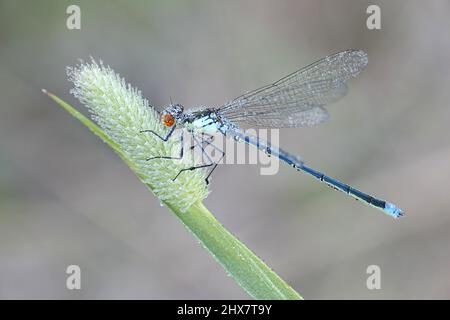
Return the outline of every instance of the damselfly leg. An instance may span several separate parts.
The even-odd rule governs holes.
[[[201,144],[204,148],[205,147],[214,141],[214,135],[207,134],[205,133],[201,133]],[[192,150],[198,145],[198,144],[196,143],[189,148]]]
[[[168,132],[167,132],[165,136],[162,136],[158,134],[158,133],[152,130],[141,130],[140,133],[147,133],[147,132],[151,133],[157,137],[165,142],[169,141],[168,140],[172,135],[175,129],[175,126],[172,126]]]
[[[184,134],[183,130],[181,130],[179,138],[180,149],[178,157],[168,156],[158,156],[147,158],[146,161],[149,161],[155,159],[165,159],[176,160],[180,160],[183,158],[184,154]],[[172,134],[174,130],[169,131],[169,133],[164,137],[162,137],[153,131],[151,130],[147,130],[145,131],[141,131],[141,133],[144,132],[150,132],[152,133],[166,143]]]
[[[216,146],[211,142],[214,138],[213,136],[205,134],[202,135],[202,141],[200,141],[193,133],[192,137],[195,143],[191,148],[194,149],[197,145],[200,149],[202,154],[206,157],[208,162],[201,165],[194,166],[187,168],[181,169],[173,180],[175,181],[182,172],[205,168],[212,167],[208,173],[205,179],[206,184],[209,185],[209,179],[212,173],[216,168],[225,155],[225,152]],[[221,156],[217,162],[213,160],[205,149],[207,146],[211,146],[215,150],[221,154]],[[208,138],[205,141],[203,138],[204,135]]]
[[[203,136],[207,136],[208,140],[203,140],[202,141],[202,147],[201,145],[202,151],[202,155],[206,156],[210,162],[214,163],[214,165],[205,178],[206,184],[209,184],[209,179],[213,172],[217,167],[220,162],[224,157],[225,156],[225,152],[211,142],[215,139],[213,135],[202,134],[202,140]],[[212,159],[211,157],[205,150],[206,147],[203,144],[206,144],[206,146],[210,146],[216,151],[220,153],[221,155],[217,162]],[[196,140],[195,138],[194,136],[194,140]]]
[[[213,167],[208,173],[205,179],[206,184],[209,184],[209,179],[212,173],[216,168],[225,155],[225,152],[213,144],[214,137],[215,136],[203,133],[201,134],[202,138],[201,141],[193,134],[191,132],[194,143],[190,148],[192,151],[197,145],[200,149],[202,154],[207,158],[208,162],[200,165],[197,165],[186,168],[180,170],[177,174],[172,180],[174,181],[178,178],[180,174],[186,171],[190,171],[204,168]],[[156,156],[145,159],[148,161],[156,159],[181,160],[184,156],[184,132],[185,131],[181,130],[178,140],[180,147],[179,155],[175,157],[173,156]],[[145,130],[139,131],[142,133],[151,133],[166,143],[172,135],[175,127],[172,127],[166,135],[162,136],[152,130]],[[215,150],[221,154],[220,158],[217,162],[212,159],[205,149],[207,146],[211,146]]]

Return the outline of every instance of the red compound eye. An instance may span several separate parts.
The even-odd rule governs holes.
[[[165,126],[170,127],[174,125],[175,124],[175,120],[173,116],[170,114],[166,114],[162,115],[162,121]]]

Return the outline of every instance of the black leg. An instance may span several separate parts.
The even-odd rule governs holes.
[[[184,171],[193,170],[212,166],[212,168],[205,179],[206,184],[208,185],[209,183],[209,179],[212,173],[216,168],[218,166],[218,162],[220,162],[223,158],[225,156],[225,152],[213,144],[212,145],[213,136],[208,135],[204,134],[210,138],[208,140],[204,140],[201,142],[193,135],[192,137],[196,144],[192,147],[194,147],[198,145],[201,149],[203,155],[205,155],[209,162],[209,163],[203,165],[191,167],[190,168],[182,169],[173,180],[174,180]],[[209,145],[215,149],[217,151],[222,153],[222,155],[220,159],[216,162],[212,159],[211,158],[205,150],[205,148],[204,144]]]
[[[187,171],[191,171],[203,168],[212,167],[205,179],[206,184],[209,185],[209,179],[212,173],[216,168],[225,155],[225,152],[213,144],[214,136],[202,133],[202,139],[201,143],[193,134],[192,136],[195,143],[190,149],[194,149],[198,145],[201,150],[203,155],[205,155],[209,162],[205,164],[182,169],[178,172],[176,176],[171,180],[175,181],[181,173]],[[182,130],[179,138],[180,146],[180,153],[178,157],[164,156],[157,156],[146,159],[147,161],[155,159],[164,159],[181,160],[184,155],[184,135]],[[209,145],[222,154],[221,158],[216,162],[208,155],[204,148]],[[163,141],[167,141],[172,135],[174,131],[175,127],[174,125],[168,132],[165,136],[162,136],[152,130],[144,130],[140,131],[141,133],[148,132],[153,134]],[[207,139],[203,139],[206,135]]]
[[[181,131],[179,139],[180,147],[180,152],[178,157],[166,156],[154,156],[156,157],[147,158],[146,161],[152,160],[155,159],[165,159],[180,160],[183,158],[184,154],[184,133],[185,132]]]
[[[200,147],[211,144],[214,140],[214,135],[210,135],[205,133],[202,133],[201,136],[202,138],[201,145],[200,145],[197,143],[191,146],[190,149],[193,150],[198,144]],[[206,139],[203,138],[206,137]]]
[[[213,165],[214,165],[214,163],[210,163],[208,164],[207,164],[196,166],[191,167],[187,168],[181,169],[178,173],[172,180],[173,181],[175,181],[182,172],[189,171],[193,171],[193,170],[202,168],[209,167]],[[207,184],[209,183],[207,180]]]
[[[162,140],[166,142],[167,142],[169,138],[170,138],[174,131],[176,126],[175,125],[170,128],[170,129],[164,137],[155,132],[156,131],[150,130],[141,130],[140,133],[144,133],[149,132],[153,134]]]
[[[214,149],[222,154],[220,158],[217,162],[214,162],[214,166],[212,168],[209,172],[206,178],[205,177],[206,184],[209,184],[209,179],[213,172],[216,168],[217,167],[219,162],[224,158],[225,154],[226,153],[215,145],[210,142],[207,142],[207,144],[214,148]],[[209,159],[209,156],[205,153],[208,157]],[[203,152],[205,151],[203,150],[202,150]]]

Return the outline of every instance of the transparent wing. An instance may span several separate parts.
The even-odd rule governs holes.
[[[329,118],[329,114],[326,109],[320,106],[316,106],[307,110],[296,112],[294,111],[288,114],[282,114],[276,115],[272,114],[268,115],[264,115],[257,118],[249,118],[245,119],[245,124],[249,125],[253,127],[275,128],[298,127],[305,127],[317,125],[327,121]]]
[[[336,101],[343,97],[347,91],[346,81],[355,76],[367,65],[368,59],[366,53],[356,50],[348,50],[331,55],[291,74],[274,83],[247,93],[233,100],[219,108],[219,112],[228,119],[235,122],[241,122],[255,126],[274,127],[302,127],[322,123],[324,118],[323,113],[329,116],[323,108],[318,108]],[[318,120],[313,120],[316,115]],[[307,115],[302,115],[305,111]]]
[[[329,80],[324,80],[309,83],[295,88],[289,88],[289,95],[284,93],[281,97],[273,98],[271,95],[262,97],[258,103],[248,103],[242,108],[237,108],[229,109],[224,112],[220,110],[225,117],[233,122],[240,123],[244,123],[256,127],[275,127],[279,128],[286,127],[300,127],[316,125],[325,121],[328,117],[323,117],[325,109],[320,107],[336,101],[346,94],[347,90],[346,84]],[[296,98],[291,100],[285,97],[291,97],[291,94],[295,94]],[[315,115],[318,116],[315,122],[313,116]],[[273,105],[277,102],[277,106]]]

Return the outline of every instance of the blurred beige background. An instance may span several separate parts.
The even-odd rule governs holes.
[[[283,165],[276,176],[260,176],[258,165],[222,165],[215,173],[206,205],[226,227],[253,250],[300,293],[310,299],[384,299],[450,298],[450,199],[449,195],[450,159],[449,109],[450,53],[449,1],[312,1],[23,1],[1,0],[0,5],[0,298],[53,298],[244,299],[248,297],[171,214],[146,189],[112,151],[39,91],[45,87],[85,112],[79,102],[69,94],[70,84],[66,79],[65,67],[90,56],[102,59],[142,91],[154,106],[168,105],[170,98],[186,106],[205,105],[217,106],[242,93],[275,80],[330,53],[351,48],[364,49],[369,55],[369,67],[352,83],[347,97],[330,108],[331,122],[316,128],[282,130],[280,146],[303,157],[310,165],[366,191],[401,205],[408,217],[398,221],[350,199]],[[65,287],[67,265],[76,264],[82,268],[82,291],[69,291]],[[367,5],[378,4],[381,8],[382,30],[372,32],[365,27]],[[66,6],[77,3],[81,8],[81,30],[66,29]],[[381,290],[366,289],[366,267],[375,263],[381,267]]]

